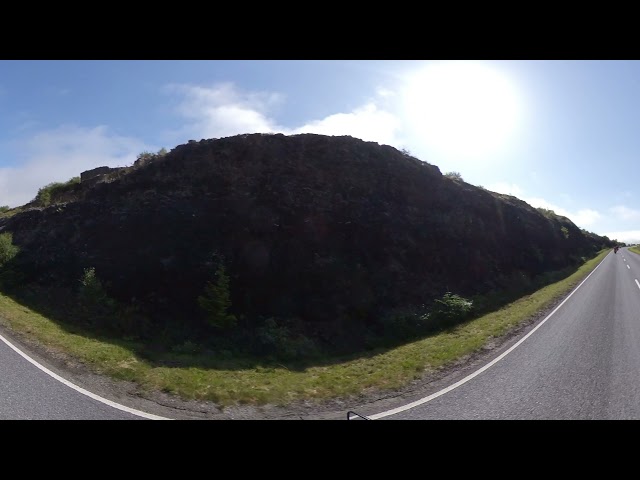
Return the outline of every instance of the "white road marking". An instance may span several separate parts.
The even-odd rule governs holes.
[[[637,283],[638,288],[640,288],[640,284],[637,279],[635,279],[636,285]]]
[[[171,420],[167,418],[151,414],[127,407],[99,396],[82,388],[63,378],[45,367],[30,357],[15,346],[4,337],[5,336],[0,335],[0,339],[16,352],[28,361],[41,370],[55,379],[80,393],[100,402],[120,410],[145,418],[157,420]]]
[[[627,268],[630,269],[630,267],[631,266],[627,265]]]
[[[521,344],[547,321],[588,279],[597,269],[607,257],[609,253],[584,280],[545,318],[534,328],[526,335],[511,347],[496,358],[478,370],[455,383],[435,393],[423,398],[400,407],[372,415],[368,415],[369,418],[374,420],[402,412],[428,402],[451,391],[469,381],[488,369],[506,356]],[[635,280],[640,289],[640,284],[637,279]]]

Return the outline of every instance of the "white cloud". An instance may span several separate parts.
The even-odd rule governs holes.
[[[336,136],[349,135],[367,141],[371,141],[392,145],[399,143],[396,134],[400,127],[400,122],[394,115],[377,107],[374,103],[371,102],[349,113],[340,113],[331,115],[321,120],[314,121],[292,130],[291,133],[311,133]]]
[[[18,166],[0,168],[0,205],[8,205],[12,207],[23,205],[33,199],[37,193],[38,189],[52,182],[64,182],[86,170],[101,166],[108,166],[112,167],[130,165],[143,150],[151,151],[156,150],[138,140],[110,133],[105,126],[86,128],[74,126],[62,126],[55,129],[41,132],[21,142],[14,142],[14,146],[22,157]]]
[[[611,208],[611,212],[618,218],[622,220],[631,221],[640,221],[640,210],[633,209],[622,205],[618,205]]]
[[[282,96],[276,93],[258,92],[242,92],[231,83],[221,83],[210,88],[192,85],[168,85],[165,90],[171,93],[177,93],[183,97],[177,108],[177,112],[187,119],[187,124],[173,135],[183,137],[183,142],[189,139],[218,138],[247,133],[269,133],[281,131],[272,119],[267,116],[268,110],[274,107],[282,100]]]
[[[378,87],[376,90],[376,94],[380,97],[394,97],[398,94],[392,90],[388,89],[384,87]]]
[[[526,198],[521,198],[532,206],[536,208],[543,208],[553,210],[556,214],[569,217],[570,213],[566,210],[556,205],[549,202],[542,198],[536,197],[530,197]]]
[[[496,192],[515,196],[536,208],[543,208],[552,210],[557,214],[568,218],[579,227],[584,228],[595,224],[603,216],[597,211],[592,209],[586,208],[575,211],[571,211],[554,204],[542,198],[536,197],[527,197],[522,189],[516,184],[505,182],[498,182],[488,186],[487,189]]]
[[[581,209],[574,213],[571,213],[569,217],[576,225],[584,228],[593,225],[603,217],[598,211],[591,209]]]
[[[552,210],[557,214],[568,218],[577,226],[585,229],[590,226],[595,224],[602,216],[598,211],[587,208],[574,211],[570,211],[549,202],[541,198],[531,197],[521,199],[537,208],[543,208]]]
[[[626,231],[622,231],[605,233],[604,235],[613,240],[617,240],[621,242],[636,244],[634,243],[640,243],[640,230],[628,230]]]
[[[166,87],[169,93],[176,93],[182,97],[176,111],[187,120],[187,124],[173,134],[184,139],[217,138],[248,133],[282,133],[287,135],[303,133],[312,133],[337,136],[348,135],[367,141],[374,141],[382,144],[397,145],[401,142],[395,135],[400,128],[400,121],[395,115],[379,107],[375,99],[349,112],[342,112],[330,115],[324,118],[310,121],[301,126],[288,128],[279,125],[271,116],[273,110],[281,104],[283,97],[277,93],[261,92],[244,92],[231,83],[223,83],[208,87],[189,85],[171,85]],[[390,90],[378,89],[380,100],[393,94]]]

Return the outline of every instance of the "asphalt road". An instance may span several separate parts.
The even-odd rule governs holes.
[[[135,413],[137,410],[124,411],[109,404],[116,403],[101,397],[103,401],[92,398],[93,393],[87,391],[88,395],[80,392],[85,390],[62,377],[56,378],[58,374],[32,357],[30,362],[7,343],[14,344],[4,337],[0,337],[0,388],[0,420],[131,420],[147,418],[153,418],[154,416],[145,417]],[[147,412],[139,412],[145,416]]]
[[[440,390],[406,405],[368,415],[372,419],[402,420],[437,419],[640,419],[640,256],[622,248],[616,255],[612,251],[584,282],[549,316],[492,361]],[[0,343],[0,419],[101,420],[130,420],[157,417],[99,398],[69,382],[36,360],[26,358],[6,343],[6,338],[2,337]]]
[[[572,295],[523,340],[483,371],[459,380],[444,393],[438,392],[413,402],[415,406],[402,410],[403,407],[370,415],[372,419],[406,420],[427,419],[589,419],[640,419],[640,256],[622,248],[614,255],[613,250]]]

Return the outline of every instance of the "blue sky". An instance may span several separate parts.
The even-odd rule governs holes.
[[[42,186],[54,181],[65,181],[94,166],[131,166],[140,152],[170,149],[191,139],[216,138],[252,132],[310,133],[348,135],[408,150],[411,154],[447,172],[458,171],[466,182],[499,192],[512,194],[536,207],[549,208],[570,218],[578,227],[622,241],[640,243],[640,195],[633,181],[640,143],[640,61],[550,60],[435,61],[421,60],[208,60],[204,61],[76,60],[0,60],[0,205],[19,206],[31,200]]]

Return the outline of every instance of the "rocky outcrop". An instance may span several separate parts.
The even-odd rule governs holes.
[[[99,182],[104,176],[117,171],[122,170],[123,167],[118,167],[112,168],[107,166],[103,166],[82,172],[80,176],[80,180],[83,186],[89,186]]]
[[[366,321],[394,307],[425,304],[449,291],[466,296],[504,288],[515,282],[525,282],[539,274],[573,265],[610,243],[609,239],[581,231],[568,219],[541,212],[522,201],[443,176],[438,168],[391,147],[344,136],[253,134],[182,144],[157,160],[130,170],[108,183],[95,183],[76,202],[20,213],[0,221],[3,231],[10,231],[21,250],[14,263],[24,275],[24,282],[76,286],[84,268],[94,267],[112,295],[125,303],[133,299],[154,314],[174,318],[177,323],[198,315],[197,298],[216,265],[224,264],[230,277],[234,313],[247,320],[270,317],[288,318],[310,326],[331,322],[338,329],[352,321]],[[82,185],[110,172],[102,168],[83,173]]]

